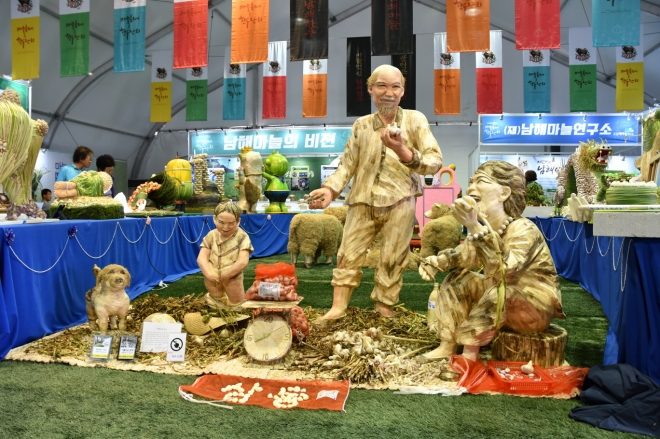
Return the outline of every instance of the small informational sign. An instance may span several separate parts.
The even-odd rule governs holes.
[[[325,165],[321,165],[321,183],[322,183],[331,175],[337,170],[338,166]]]
[[[291,190],[295,191],[298,190],[309,190],[309,178],[313,176],[309,169],[309,166],[304,166],[292,165],[290,168],[291,186]]]
[[[174,334],[181,333],[182,323],[171,323],[145,322],[143,324],[140,348],[140,352],[167,352],[169,345],[169,335]]]
[[[329,398],[335,400],[337,399],[339,391],[337,390],[323,390],[318,392],[316,400],[323,398]]]
[[[280,291],[281,285],[278,283],[260,282],[258,292],[258,296],[265,298],[271,298],[280,299]]]
[[[117,359],[124,361],[133,361],[135,358],[137,347],[138,337],[133,335],[121,335]]]
[[[171,333],[169,335],[167,353],[166,360],[172,362],[181,362],[185,360],[186,344],[186,333]]]
[[[93,361],[108,361],[111,351],[113,336],[109,335],[95,335],[93,339],[89,358]]]

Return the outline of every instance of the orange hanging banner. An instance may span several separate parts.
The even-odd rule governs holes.
[[[327,59],[311,60],[303,62],[303,118],[320,118],[327,117]]]
[[[448,52],[475,52],[488,50],[490,45],[490,0],[453,0],[446,3],[446,16],[447,42]]]
[[[260,63],[267,62],[268,58],[269,14],[269,0],[232,0],[231,52],[231,63]]]

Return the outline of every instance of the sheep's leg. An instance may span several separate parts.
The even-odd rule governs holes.
[[[306,268],[310,268],[314,261],[314,258],[310,255],[304,255],[305,265]]]
[[[326,256],[326,264],[328,265],[332,265],[333,263],[333,259],[332,255],[328,255],[330,256]]]
[[[295,266],[297,264],[298,254],[299,253],[292,253],[294,252],[290,253],[291,261],[291,265]]]

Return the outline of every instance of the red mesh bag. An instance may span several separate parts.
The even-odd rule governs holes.
[[[258,264],[255,269],[256,279],[261,280],[265,278],[274,278],[280,275],[297,278],[295,274],[295,266],[282,262],[278,262],[274,264]]]
[[[294,266],[283,262],[279,262],[274,264],[258,264],[255,270],[256,278],[253,284],[246,292],[245,300],[261,300],[284,301],[298,301],[297,288],[298,282]],[[280,284],[279,293],[271,294],[264,294],[260,289],[260,284],[263,282],[270,284]]]

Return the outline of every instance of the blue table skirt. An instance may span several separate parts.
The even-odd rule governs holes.
[[[40,224],[0,224],[0,263],[0,359],[4,358],[10,349],[72,326],[86,322],[84,294],[96,284],[92,269],[95,264],[101,267],[114,263],[124,265],[131,273],[132,281],[127,293],[132,299],[158,285],[160,281],[170,282],[199,271],[196,261],[202,239],[214,226],[211,216],[184,216],[177,217],[151,218],[150,223],[141,218],[97,221],[63,221]],[[255,250],[251,257],[261,257],[286,253],[289,226],[292,216],[287,214],[271,215],[252,214],[241,216],[241,226],[249,235]]]
[[[558,272],[561,276],[578,283],[589,292],[601,303],[604,312],[609,321],[603,364],[626,363],[630,364],[660,383],[660,240],[647,238],[593,237],[593,225],[572,222],[557,218],[535,220],[536,224],[541,228],[552,253]]]

